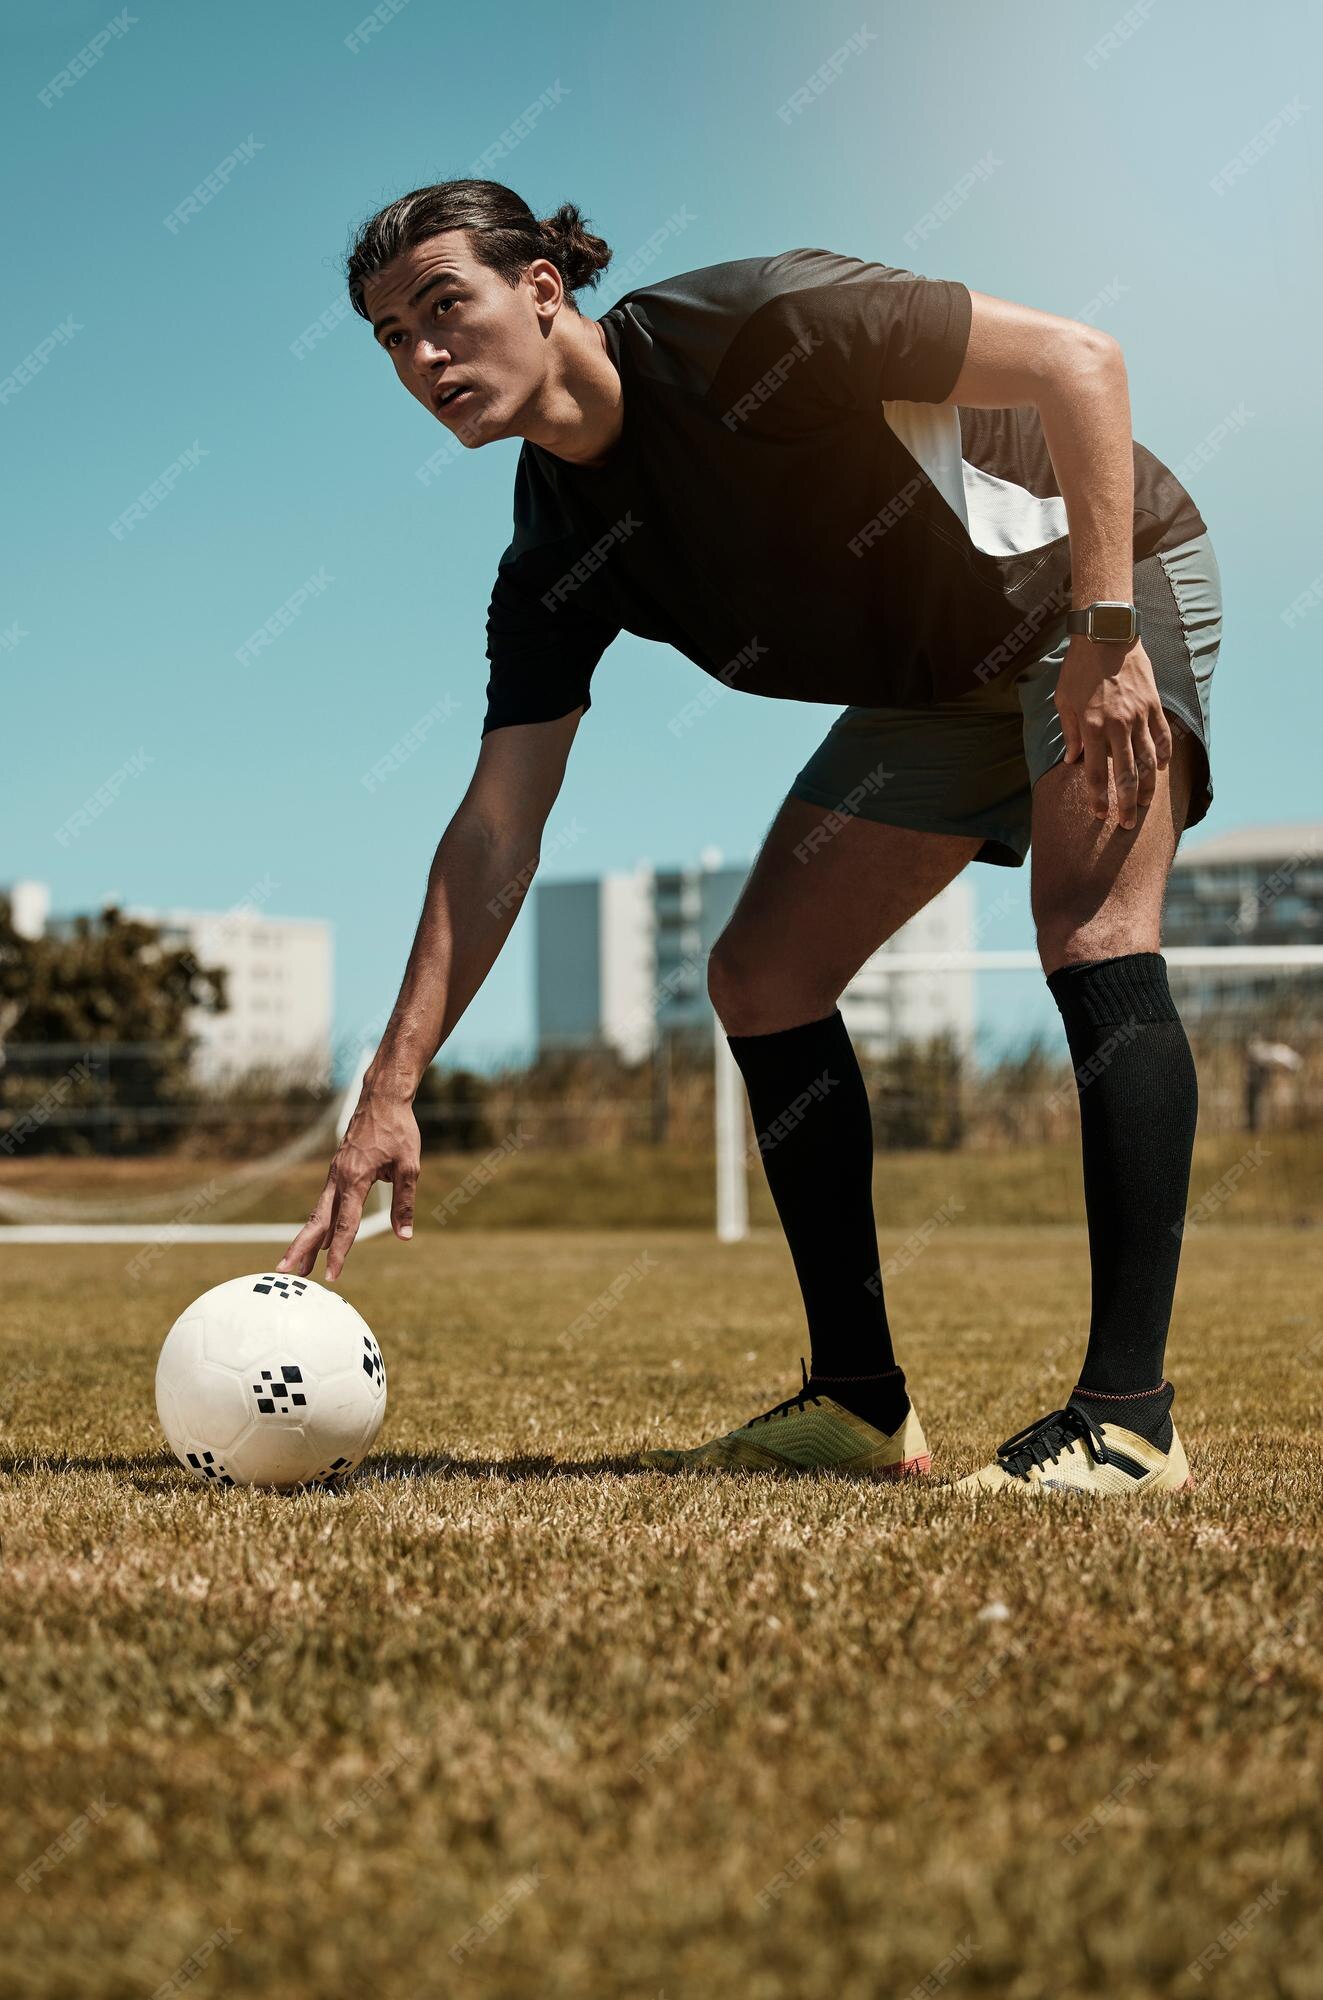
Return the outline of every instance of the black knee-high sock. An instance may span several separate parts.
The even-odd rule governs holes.
[[[867,1092],[844,1020],[837,1008],[826,1018],[767,1034],[728,1037],[729,1046],[746,1082],[758,1147],[803,1293],[812,1351],[812,1384],[888,1434],[898,1427],[908,1406],[903,1374],[896,1368],[883,1293],[872,1199],[873,1136]]]
[[[1063,1017],[1076,1077],[1081,1119],[1085,1193],[1093,1287],[1089,1341],[1077,1393],[1094,1419],[1122,1423],[1165,1448],[1170,1439],[1170,1386],[1163,1381],[1163,1361],[1181,1247],[1180,1225],[1186,1210],[1197,1110],[1197,1082],[1190,1046],[1168,987],[1166,964],[1160,953],[1138,953],[1059,969],[1046,980]]]

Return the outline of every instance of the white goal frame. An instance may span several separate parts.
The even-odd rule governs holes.
[[[740,1242],[749,1236],[746,1158],[746,1100],[742,1077],[732,1055],[720,1020],[714,1016],[714,1081],[716,1176],[716,1235],[720,1242]],[[1278,969],[1286,967],[1323,967],[1323,945],[1283,946],[1167,947],[1162,954],[1171,969]],[[888,971],[923,973],[948,972],[1040,972],[1039,954],[1033,949],[970,950],[910,951],[883,954],[881,964]]]
[[[247,1223],[150,1222],[132,1223],[0,1223],[0,1248],[10,1244],[136,1244],[279,1243],[287,1246],[304,1225],[306,1218],[286,1223],[253,1222]],[[381,1234],[390,1227],[391,1184],[377,1181],[367,1196],[357,1234],[357,1242]],[[364,1052],[341,1102],[335,1125],[336,1140],[342,1140],[357,1103],[371,1052]]]

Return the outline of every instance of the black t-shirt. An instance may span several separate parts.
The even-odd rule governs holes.
[[[1066,515],[1036,409],[943,408],[965,358],[972,308],[967,286],[813,248],[694,270],[626,294],[600,320],[623,387],[623,432],[604,465],[578,468],[525,440],[516,471],[513,539],[500,562],[488,616],[488,704],[483,729],[556,718],[589,704],[591,675],[620,630],[669,643],[706,672],[747,693],[835,704],[924,706],[957,696],[1040,655],[1059,633],[1071,596]],[[1195,504],[1165,465],[1135,444],[1135,559],[1205,532]]]

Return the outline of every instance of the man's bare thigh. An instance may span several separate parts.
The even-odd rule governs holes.
[[[981,845],[980,839],[926,832],[822,812],[821,806],[790,795],[780,807],[726,927],[713,948],[709,965],[709,986],[722,1024],[732,1033],[767,1033],[829,1014],[844,987],[870,956],[963,870]]]

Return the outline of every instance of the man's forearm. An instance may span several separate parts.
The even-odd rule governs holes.
[[[1134,451],[1126,369],[1120,349],[1110,342],[1100,347],[1084,347],[1068,367],[1051,376],[1037,399],[1044,437],[1066,508],[1071,552],[1072,608],[1080,609],[1099,599],[1132,601],[1133,577]]]
[[[487,976],[507,937],[536,868],[536,837],[494,837],[482,821],[461,816],[452,821],[438,846],[429,874],[425,901],[397,1002],[365,1079],[364,1090],[412,1098],[424,1073]]]

